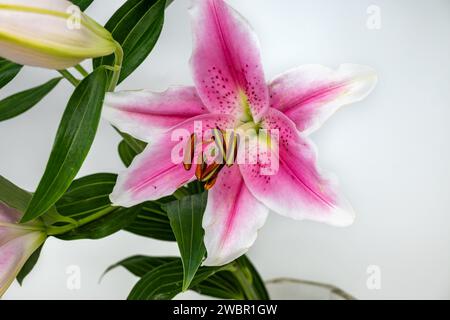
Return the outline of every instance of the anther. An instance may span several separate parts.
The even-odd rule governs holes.
[[[185,149],[185,152],[183,162],[184,169],[188,171],[189,170],[191,169],[194,156],[195,142],[196,138],[195,134],[191,134],[190,138]]]

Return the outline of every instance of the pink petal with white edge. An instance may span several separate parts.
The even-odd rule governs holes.
[[[376,84],[377,78],[375,71],[368,67],[359,65],[347,64],[342,64],[338,69],[334,70],[328,68],[320,65],[305,65],[282,74],[272,81],[270,85],[271,107],[281,110],[285,114],[295,123],[298,129],[307,135],[317,129],[341,106],[362,100],[372,91]]]
[[[19,272],[32,253],[42,245],[46,237],[45,233],[41,232],[30,232],[22,236],[7,242],[0,247],[0,297],[4,294]]]
[[[218,180],[213,188],[209,192],[208,201],[203,220],[203,227],[205,230],[205,235],[204,242],[207,249],[207,258],[204,262],[204,265],[211,266],[218,266],[223,265],[232,261],[246,253],[256,240],[258,230],[263,226],[266,220],[269,210],[250,193],[245,184],[242,178],[239,168],[236,165],[230,168],[224,168],[220,173]]]
[[[263,119],[262,126],[267,129],[278,129],[280,133],[279,154],[273,161],[279,160],[278,170],[272,175],[261,174],[261,168],[271,165],[275,168],[274,163],[240,165],[242,175],[247,186],[251,193],[260,201],[274,211],[282,215],[296,219],[307,219],[326,223],[338,226],[348,226],[354,221],[354,212],[348,202],[338,194],[334,184],[321,176],[316,166],[316,151],[308,140],[300,136],[293,122],[280,112],[271,108],[269,112]]]
[[[230,114],[240,118],[248,118],[249,111],[257,122],[266,111],[269,105],[269,98],[268,91],[261,62],[258,39],[244,18],[222,0],[194,0],[194,5],[190,10],[192,18],[192,24],[194,35],[194,49],[191,61],[195,83],[199,94],[205,104],[212,113]]]
[[[194,87],[173,87],[164,92],[157,93],[146,90],[136,91],[124,91],[107,94],[105,100],[103,111],[103,117],[120,130],[144,141],[149,142],[162,133],[190,118],[207,112]]]
[[[162,197],[170,195],[180,187],[194,179],[195,167],[193,164],[190,170],[185,170],[182,161],[175,163],[172,157],[174,150],[178,150],[178,146],[184,146],[187,142],[190,134],[194,133],[194,125],[201,123],[203,135],[206,130],[217,128],[226,129],[234,127],[236,120],[233,116],[206,114],[189,119],[171,129],[155,141],[147,146],[143,153],[137,156],[129,168],[120,174],[112,194],[111,193],[110,198],[113,204],[124,207],[130,207],[146,201],[156,200]],[[177,132],[177,130],[181,130],[187,133],[182,140],[172,139],[172,133]]]

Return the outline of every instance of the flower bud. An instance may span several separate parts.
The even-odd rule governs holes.
[[[19,224],[22,214],[18,211],[0,202],[0,297],[4,294],[10,285],[14,280],[28,259],[44,242],[47,236],[44,230],[43,224],[40,221],[36,221],[24,224]]]
[[[116,43],[109,32],[86,15],[76,6],[66,0],[0,0],[0,56],[20,64],[55,69],[65,69],[73,66],[86,59],[108,55],[114,52],[116,48]]]

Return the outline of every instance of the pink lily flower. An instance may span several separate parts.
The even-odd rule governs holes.
[[[47,236],[42,225],[37,221],[24,224],[18,224],[23,214],[15,209],[11,208],[0,202],[0,297],[3,295],[14,280],[28,259],[44,242]]]
[[[317,65],[306,65],[282,74],[267,84],[262,67],[257,37],[242,16],[221,0],[194,0],[194,6],[190,9],[194,34],[194,48],[191,62],[195,87],[176,87],[161,93],[138,91],[111,93],[107,97],[103,116],[121,130],[150,143],[144,152],[136,158],[130,167],[120,175],[115,188],[110,197],[114,204],[126,207],[172,194],[176,189],[199,176],[199,166],[188,166],[171,162],[171,151],[180,142],[171,140],[171,133],[178,128],[194,132],[194,122],[201,121],[203,130],[237,128],[248,127],[279,131],[279,143],[267,147],[278,149],[279,168],[275,175],[264,175],[260,173],[261,163],[238,164],[231,166],[219,166],[205,186],[210,189],[203,223],[207,256],[204,265],[223,265],[239,257],[251,247],[270,210],[295,219],[308,219],[340,226],[350,225],[354,219],[354,212],[349,204],[336,189],[336,185],[321,175],[316,165],[316,151],[307,136],[322,125],[325,120],[341,106],[361,100],[366,97],[375,86],[377,79],[375,72],[369,67],[345,64],[334,70]]]

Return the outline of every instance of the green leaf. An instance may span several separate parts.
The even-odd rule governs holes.
[[[25,212],[32,197],[31,193],[20,188],[11,182],[4,178],[5,177],[0,176],[0,201],[4,203],[10,207],[16,209],[20,212]],[[53,206],[41,217],[43,222],[48,226],[56,222],[65,222],[69,223],[73,222],[72,219],[64,217],[59,214],[54,206]]]
[[[202,295],[215,297],[221,299],[245,300],[246,296],[242,286],[236,278],[232,272],[225,270],[216,273],[210,277],[201,282],[197,285],[191,288],[191,290],[195,291]]]
[[[126,167],[129,167],[133,160],[136,155],[136,153],[134,151],[128,144],[125,140],[123,140],[119,143],[118,148],[119,156]]]
[[[25,211],[31,199],[32,195],[28,192],[20,188],[2,176],[0,176],[0,201],[4,203],[8,206],[12,208],[16,209],[21,212]]]
[[[183,276],[183,264],[180,258],[177,260],[163,264],[157,267],[152,269],[141,278],[133,288],[128,297],[129,300],[165,300],[174,298],[178,293],[182,292]],[[195,277],[191,283],[194,286],[213,275],[215,273],[227,268],[227,265],[222,267],[203,267],[199,269]]]
[[[91,4],[94,0],[71,0],[71,2],[78,6],[82,11],[86,10]]]
[[[119,83],[129,76],[145,59],[149,55],[156,43],[160,35],[164,21],[164,13],[166,0],[127,0],[123,6],[119,8],[106,24],[105,28],[110,31],[114,39],[119,42],[123,49],[124,53],[124,59],[120,76]],[[113,64],[114,60],[113,56],[94,59],[94,68],[104,65],[109,65]]]
[[[188,289],[206,253],[206,249],[203,242],[204,232],[202,225],[202,221],[207,201],[207,192],[184,197],[182,199],[171,202],[164,206],[167,212],[173,232],[176,238],[183,262],[184,271],[183,286],[183,291]]]
[[[14,63],[2,58],[0,58],[0,89],[2,88],[12,80],[20,71],[22,67],[23,66]]]
[[[103,275],[118,267],[123,267],[136,276],[141,278],[150,271],[155,268],[161,265],[178,260],[180,258],[172,257],[152,257],[140,255],[136,255],[125,259],[111,266],[106,269]]]
[[[104,68],[98,68],[81,82],[77,87],[69,101],[61,121],[45,172],[22,220],[23,222],[31,220],[41,215],[51,207],[63,195],[78,172],[87,155],[92,144],[95,136],[100,118],[108,77]]]
[[[119,156],[126,167],[130,165],[134,159],[138,154],[142,153],[147,145],[146,143],[118,130],[118,132],[123,138],[118,147]]]
[[[107,173],[99,173],[80,178],[74,181],[60,200],[56,203],[56,207],[59,213],[65,217],[69,217],[78,221],[85,219],[112,206],[109,197],[113,190],[118,175]],[[123,228],[127,231],[136,234],[160,240],[175,241],[174,237],[167,214],[160,206],[175,199],[172,197],[168,197],[152,202],[147,202],[142,205],[137,213],[133,210],[133,214],[123,221]],[[66,234],[60,238],[76,237],[74,232],[69,235]],[[77,235],[77,237],[83,237],[83,235]]]
[[[147,202],[143,204],[143,208],[138,214],[135,220],[124,229],[127,231],[142,236],[165,241],[175,241],[175,237],[171,228],[169,219],[165,210],[162,206],[166,203],[176,200],[171,196],[160,199],[157,201]]]
[[[90,215],[111,206],[109,198],[117,179],[117,175],[109,173],[98,173],[74,180],[68,189],[62,197],[56,204],[56,208],[60,214],[78,220],[85,218]]]
[[[140,205],[132,208],[112,207],[109,197],[114,187],[118,175],[107,173],[99,173],[80,178],[72,182],[72,183],[66,192],[56,204],[57,211],[62,215],[76,220],[80,226],[56,237],[66,240],[87,239],[99,239],[110,235],[124,228],[134,221],[138,213],[142,210]]]
[[[0,101],[0,122],[17,116],[27,111],[37,104],[40,101],[59,83],[62,78],[55,78],[47,82],[42,85],[17,93]]]
[[[237,271],[234,272],[236,276],[239,280],[245,291],[248,299],[255,300],[269,300],[270,298],[266,288],[264,282],[259,274],[256,269],[248,258],[248,257],[244,255],[234,261],[237,266]]]
[[[96,216],[100,216],[92,221],[79,227],[57,236],[56,237],[63,240],[93,239],[100,239],[113,234],[121,230],[131,223],[135,219],[141,208],[139,205],[131,208],[114,207],[110,207],[101,211],[92,214],[84,219],[90,219]]]
[[[28,259],[18,274],[16,278],[21,286],[23,282],[26,277],[32,270],[36,264],[40,256],[41,250],[43,246],[43,245],[37,249]]]
[[[205,267],[201,267],[200,279],[196,277],[189,289],[197,292],[203,295],[211,296],[222,299],[230,299],[241,300],[255,298],[262,300],[269,299],[263,283],[260,277],[247,257],[243,256],[237,260],[225,266],[221,267],[212,274],[205,278],[202,273]],[[179,263],[180,259],[173,257],[156,257],[137,255],[123,260],[109,267],[103,275],[119,266],[123,267],[136,276],[140,278],[144,277],[146,274],[163,265],[174,261]],[[181,292],[181,281],[177,280],[182,277],[178,274],[175,282],[177,282],[172,295]],[[241,281],[242,274],[248,277],[245,281]],[[251,296],[246,294],[247,291],[252,292]],[[247,268],[251,265],[251,269]]]
[[[134,157],[139,154],[143,152],[147,145],[148,144],[144,142],[135,138],[130,135],[117,130],[124,140],[128,145],[133,152],[134,153]]]

